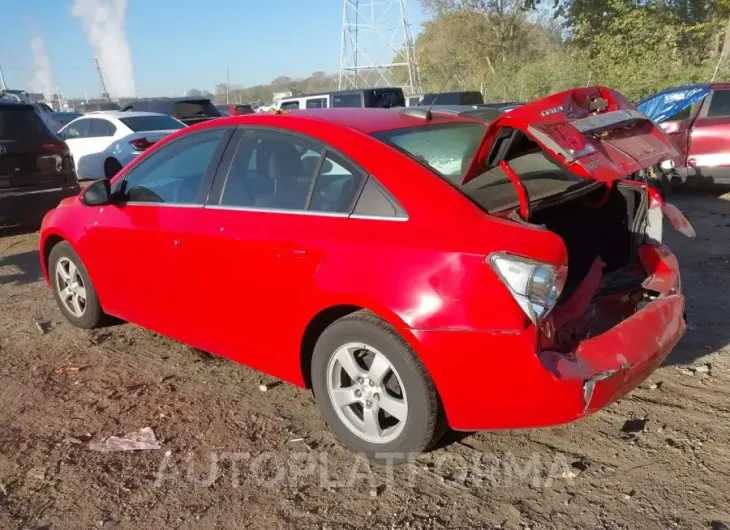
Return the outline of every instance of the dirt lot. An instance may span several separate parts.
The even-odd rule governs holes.
[[[402,468],[371,467],[337,443],[326,429],[309,393],[284,384],[262,392],[258,385],[271,381],[248,369],[192,349],[129,324],[88,332],[72,328],[63,318],[41,278],[36,249],[39,235],[5,232],[0,239],[0,528],[285,528],[642,528],[728,528],[730,524],[730,333],[726,310],[730,301],[730,201],[719,199],[720,191],[673,197],[693,222],[699,236],[693,241],[671,233],[666,238],[681,260],[691,328],[663,367],[626,399],[579,423],[550,429],[452,436],[445,446]],[[94,443],[145,427],[152,427],[162,448],[136,452],[97,452]]]

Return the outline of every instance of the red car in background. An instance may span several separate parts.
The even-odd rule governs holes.
[[[730,83],[712,83],[677,87],[671,88],[650,96],[638,104],[639,109],[658,122],[676,144],[681,154],[674,160],[676,175],[682,181],[703,181],[711,183],[730,184]]]
[[[657,368],[685,332],[684,301],[676,258],[662,242],[662,208],[683,219],[644,184],[624,178],[677,155],[668,138],[619,94],[600,86],[559,93],[520,107],[490,123],[421,109],[322,109],[224,118],[189,127],[159,142],[109,180],[95,182],[79,196],[66,200],[44,218],[39,247],[44,275],[64,316],[77,327],[93,328],[110,314],[312,390],[326,422],[345,444],[372,457],[401,458],[433,446],[447,426],[459,430],[535,427],[570,422],[599,410],[629,392]]]

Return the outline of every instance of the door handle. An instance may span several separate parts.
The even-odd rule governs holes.
[[[172,242],[173,247],[177,247],[181,246],[182,242],[180,239],[173,239]]]

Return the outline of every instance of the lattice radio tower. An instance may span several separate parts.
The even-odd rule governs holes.
[[[339,77],[340,90],[370,87],[401,86],[407,95],[421,93],[420,77],[416,60],[414,43],[411,32],[407,0],[343,0],[343,7],[341,53]]]

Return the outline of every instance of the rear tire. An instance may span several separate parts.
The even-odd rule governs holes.
[[[48,262],[48,272],[56,303],[68,321],[75,326],[84,329],[90,329],[100,326],[106,319],[88,274],[80,258],[67,242],[63,241],[55,245],[51,250]]]
[[[114,177],[123,167],[116,159],[107,159],[104,165],[104,174],[105,178],[110,179]]]
[[[377,461],[402,461],[429,449],[440,439],[446,428],[445,415],[435,387],[423,364],[405,340],[387,323],[372,313],[362,310],[343,317],[326,328],[317,341],[311,363],[312,386],[319,407],[328,426],[343,443],[355,451]]]

